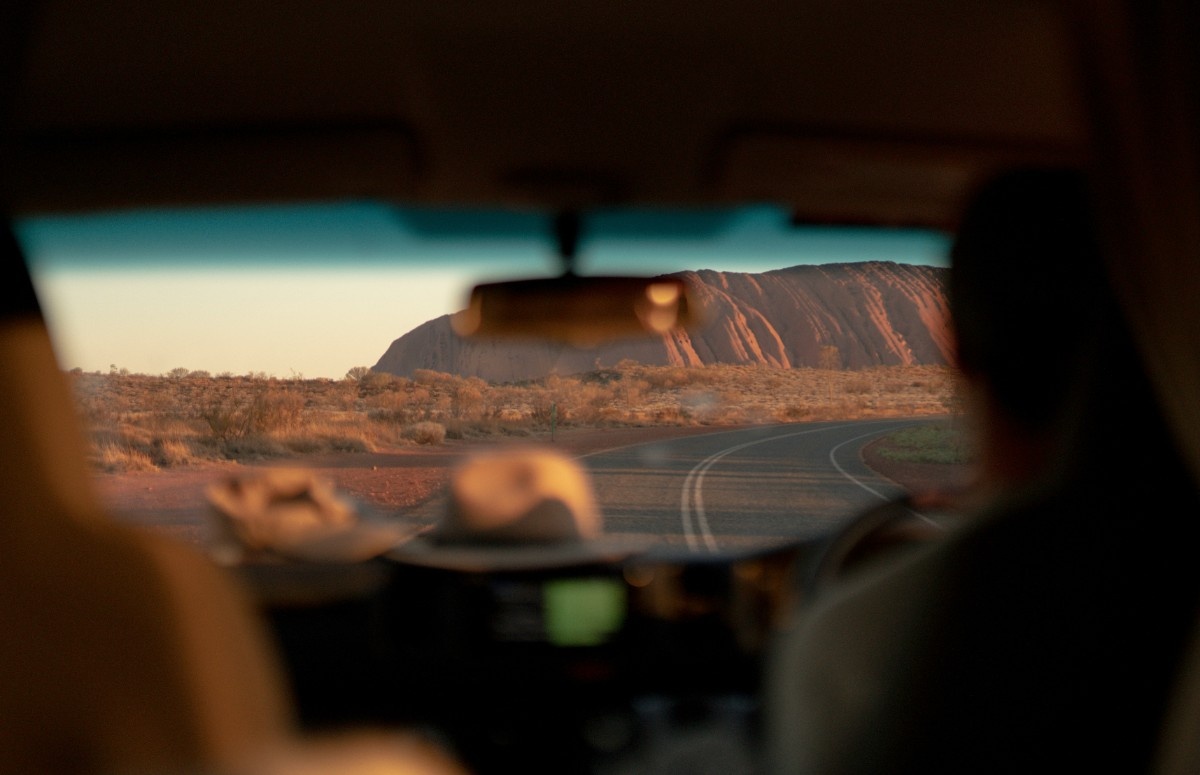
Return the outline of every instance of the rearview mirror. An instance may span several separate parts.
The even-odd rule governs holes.
[[[558,340],[585,347],[623,338],[659,336],[677,328],[685,328],[696,324],[699,311],[686,282],[676,277],[610,277],[567,274],[556,278],[518,280],[477,285],[472,290],[467,307],[452,318],[453,329],[462,337],[531,338]]]

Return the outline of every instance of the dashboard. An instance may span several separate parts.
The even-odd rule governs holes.
[[[817,552],[813,543],[789,543],[747,551],[699,555],[680,550],[657,550],[623,562],[535,571],[463,572],[407,565],[384,558],[347,566],[261,562],[240,567],[241,576],[265,613],[288,670],[302,725],[313,731],[370,726],[415,730],[445,746],[475,773],[530,769],[532,761],[545,771],[603,773],[662,771],[748,771],[754,769],[762,660],[773,630],[783,624],[796,601],[803,570]]]

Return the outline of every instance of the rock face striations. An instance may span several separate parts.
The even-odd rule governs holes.
[[[407,377],[420,368],[501,382],[535,379],[553,373],[566,375],[612,366],[624,359],[655,365],[760,364],[782,368],[834,366],[851,369],[880,365],[946,364],[952,355],[945,290],[946,269],[888,262],[864,262],[795,267],[754,274],[706,270],[678,273],[693,285],[695,295],[706,311],[706,325],[692,332],[675,332],[653,339],[616,342],[589,350],[549,343],[471,341],[460,338],[451,329],[448,315],[429,321],[394,341],[373,369]]]

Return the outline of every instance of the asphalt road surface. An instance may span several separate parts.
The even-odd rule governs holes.
[[[816,536],[830,531],[864,509],[902,494],[902,488],[870,471],[861,461],[860,449],[876,437],[921,421],[912,419],[831,422],[765,426],[652,442],[580,457],[592,474],[607,533],[651,535],[666,543],[685,545],[691,550],[715,552],[747,545]]]

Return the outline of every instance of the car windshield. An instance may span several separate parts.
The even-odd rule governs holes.
[[[475,283],[557,275],[564,270],[547,212],[416,208],[361,202],[27,216],[17,224],[60,361],[74,388],[100,492],[120,517],[201,545],[211,540],[209,486],[225,476],[268,467],[305,467],[326,476],[357,508],[381,518],[421,527],[438,521],[451,471],[468,451],[500,445],[553,445],[585,463],[607,530],[704,553],[822,534],[867,506],[906,490],[954,485],[971,457],[960,438],[944,286],[949,236],[929,230],[796,224],[785,209],[767,205],[699,210],[600,210],[583,214],[574,272],[581,275],[683,276],[703,314],[694,329],[582,346],[545,341],[470,341],[450,325]]]

